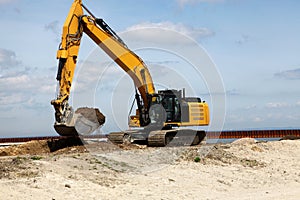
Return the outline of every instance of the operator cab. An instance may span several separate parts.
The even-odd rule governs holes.
[[[180,115],[181,117],[180,107],[181,91],[173,90],[160,90],[162,91],[158,91],[158,93],[153,95],[152,97],[152,101],[150,106],[149,115],[151,123],[152,124],[163,124],[167,122],[180,122]]]
[[[181,118],[181,108],[180,104],[182,97],[181,89],[180,91],[174,90],[161,90],[163,91],[158,91],[158,92],[160,99],[160,103],[163,107],[166,113],[166,118],[165,122],[180,122]]]
[[[189,109],[188,102],[201,102],[201,98],[185,98],[184,91],[178,90],[162,90],[152,96],[154,100],[151,102],[151,106],[149,111],[150,121],[151,119],[151,124],[164,123],[168,124],[170,126],[178,126],[179,123],[184,122],[188,122],[189,120]]]

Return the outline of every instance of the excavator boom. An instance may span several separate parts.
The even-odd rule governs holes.
[[[155,90],[151,75],[147,67],[140,57],[130,50],[116,33],[101,19],[95,18],[87,8],[83,5],[81,0],[75,0],[72,5],[63,27],[61,44],[57,53],[57,59],[59,60],[57,76],[57,80],[59,81],[59,93],[56,99],[51,101],[51,103],[55,109],[55,113],[56,121],[54,126],[57,132],[62,135],[66,135],[77,134],[75,128],[76,117],[72,108],[68,103],[79,50],[82,36],[84,32],[119,65],[132,79],[141,96],[141,100],[138,105],[141,116],[148,116],[142,113],[147,113],[149,108],[149,99],[155,92]],[[145,123],[149,123],[149,118],[140,118]],[[90,16],[84,15],[84,9],[91,14]],[[105,122],[101,117],[98,121]],[[92,108],[89,112],[94,112]]]

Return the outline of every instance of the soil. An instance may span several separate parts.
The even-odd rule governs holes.
[[[191,147],[171,147],[153,148],[142,145],[115,145],[105,141],[85,141],[83,145],[76,145],[70,146],[56,145],[56,150],[49,148],[49,141],[35,141],[15,146],[0,148],[0,152],[4,152],[0,158],[0,199],[117,199],[224,199],[255,199],[268,200],[281,199],[290,200],[299,199],[300,195],[300,140],[290,140],[267,142],[259,142],[252,139],[241,139],[229,144],[203,144]]]
[[[100,112],[98,108],[90,108],[86,107],[83,107],[79,108],[74,112],[78,114],[82,114],[84,117],[93,122],[96,123],[97,123],[98,121],[99,125],[103,125],[105,122],[105,116]]]
[[[78,152],[86,152],[86,148],[83,145],[82,141],[78,138],[67,138],[63,139],[59,139],[41,140],[36,140],[27,142],[22,144],[9,146],[7,147],[1,147],[0,150],[0,156],[10,156],[31,155],[36,155],[45,154],[53,152],[58,153],[56,152],[66,153],[71,149],[77,150],[75,151]]]

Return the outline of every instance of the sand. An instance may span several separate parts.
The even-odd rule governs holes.
[[[30,154],[0,157],[0,199],[113,199],[211,199],[270,199],[274,200],[278,199],[293,200],[300,199],[300,140],[288,140],[268,142],[258,142],[252,139],[242,139],[230,144],[202,145],[194,147],[175,147],[153,148],[135,145],[128,147],[117,146],[103,142],[86,145],[85,148],[74,146],[54,152],[38,152],[34,154]]]

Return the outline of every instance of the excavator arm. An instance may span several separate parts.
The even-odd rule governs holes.
[[[73,134],[76,119],[72,108],[68,103],[79,50],[82,36],[84,32],[119,65],[132,79],[141,96],[141,101],[139,98],[139,94],[136,95],[138,106],[140,122],[143,126],[149,123],[149,118],[147,114],[150,106],[149,104],[152,100],[155,89],[151,76],[147,67],[140,57],[130,50],[127,47],[117,34],[101,19],[96,18],[83,4],[81,0],[74,0],[63,27],[61,44],[57,53],[57,59],[59,60],[57,76],[57,81],[59,81],[59,91],[56,99],[52,100],[51,103],[55,109],[55,117],[56,121],[54,126],[57,132],[62,135],[65,135],[66,130],[68,129],[67,134]],[[84,9],[91,15],[84,15]]]
[[[59,81],[59,94],[56,103],[61,104],[63,101],[68,100],[69,94],[70,96],[70,91],[74,74],[78,54],[82,35],[82,29],[79,25],[80,15],[83,11],[80,5],[79,0],[78,2],[74,2],[64,24],[62,34],[62,38],[59,49],[57,52],[57,59],[59,59],[58,71],[56,79]]]

